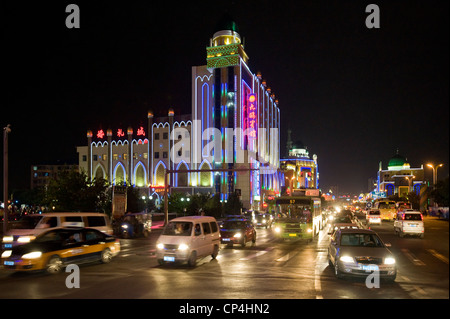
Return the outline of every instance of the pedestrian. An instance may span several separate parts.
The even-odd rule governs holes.
[[[439,209],[438,212],[438,219],[441,219],[441,217],[443,214],[441,209]]]

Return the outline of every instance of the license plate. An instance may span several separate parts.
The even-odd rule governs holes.
[[[12,248],[12,244],[4,244],[4,248]]]
[[[377,265],[364,265],[363,264],[362,269],[367,272],[374,271],[378,271],[379,269]]]
[[[175,257],[171,256],[164,256],[164,261],[174,262],[175,261]]]
[[[229,238],[222,238],[223,241],[231,241],[231,239]]]
[[[289,234],[290,237],[296,237],[298,235],[296,234]]]
[[[4,261],[4,265],[10,266],[14,266],[14,262],[12,261]]]
[[[411,224],[408,226],[413,227],[417,227],[417,224]]]

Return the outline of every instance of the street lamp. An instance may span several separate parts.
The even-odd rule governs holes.
[[[4,173],[3,178],[3,197],[4,201],[3,228],[3,234],[6,234],[7,229],[8,217],[8,135],[11,131],[10,124],[8,124],[4,129],[4,162],[3,169]]]
[[[435,188],[437,181],[437,170],[438,168],[443,166],[443,164],[440,164],[435,167],[431,164],[427,164],[428,167],[432,168],[433,172],[433,185]]]

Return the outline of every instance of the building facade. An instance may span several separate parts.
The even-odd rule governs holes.
[[[382,164],[380,161],[379,169],[377,173],[377,185],[376,190],[378,194],[382,194],[386,197],[393,195],[397,195],[400,197],[405,197],[409,192],[414,192],[418,195],[422,195],[423,192],[426,186],[426,182],[424,176],[424,169],[423,164],[418,168],[411,168],[405,157],[401,155],[397,152],[389,161],[387,170],[382,169]]]
[[[175,191],[188,193],[207,192],[220,196],[221,201],[226,201],[231,194],[239,194],[245,208],[260,209],[264,196],[278,196],[284,180],[279,170],[280,162],[280,110],[274,94],[260,73],[255,74],[248,67],[248,57],[244,49],[236,24],[230,19],[220,22],[206,50],[206,65],[192,67],[192,114],[176,115],[170,109],[167,117],[155,118],[152,112],[148,112],[148,127],[110,129],[87,133],[87,146],[78,147],[80,170],[85,170],[90,178],[100,177],[106,179],[110,185],[123,185],[124,183],[149,190],[150,196],[164,185],[164,177],[166,168],[178,171],[168,176],[171,192]],[[189,170],[204,170],[203,172]]]

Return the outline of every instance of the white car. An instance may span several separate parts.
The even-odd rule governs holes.
[[[424,228],[423,217],[420,211],[416,211],[407,209],[398,213],[394,221],[394,229],[395,233],[401,237],[404,237],[405,234],[410,235],[414,235],[419,236],[422,240],[424,237]]]
[[[371,224],[376,224],[381,225],[381,216],[379,210],[369,210],[366,216],[366,224],[370,225]]]

